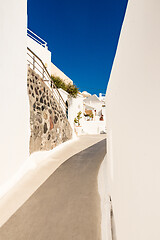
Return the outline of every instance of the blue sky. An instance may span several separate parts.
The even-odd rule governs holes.
[[[52,53],[52,62],[74,81],[78,88],[82,91],[86,90],[92,94],[101,92],[105,93],[116,49],[120,31],[124,16],[127,3],[127,0],[83,0],[79,1],[73,0],[28,0],[28,27],[47,42],[49,49]]]

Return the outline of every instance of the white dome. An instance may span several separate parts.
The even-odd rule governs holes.
[[[83,91],[82,93],[83,97],[88,97],[92,95],[86,91]]]

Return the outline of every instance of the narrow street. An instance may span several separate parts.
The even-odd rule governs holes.
[[[0,240],[72,240],[101,240],[100,222],[101,224],[100,199],[98,191],[97,177],[100,165],[106,153],[106,142],[105,139],[76,154],[63,163],[37,190],[17,211],[0,229]]]

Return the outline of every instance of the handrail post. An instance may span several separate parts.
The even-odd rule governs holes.
[[[33,70],[35,70],[35,56],[33,54]]]
[[[45,72],[43,67],[43,69],[42,77],[44,80],[44,74]]]

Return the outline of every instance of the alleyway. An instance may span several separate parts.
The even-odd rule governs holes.
[[[101,240],[100,224],[101,220],[100,205],[100,200],[97,187],[97,176],[100,165],[105,155],[105,139],[99,142],[73,156],[63,163],[39,188],[7,222],[7,223],[2,226],[0,230],[0,240],[77,240]]]

